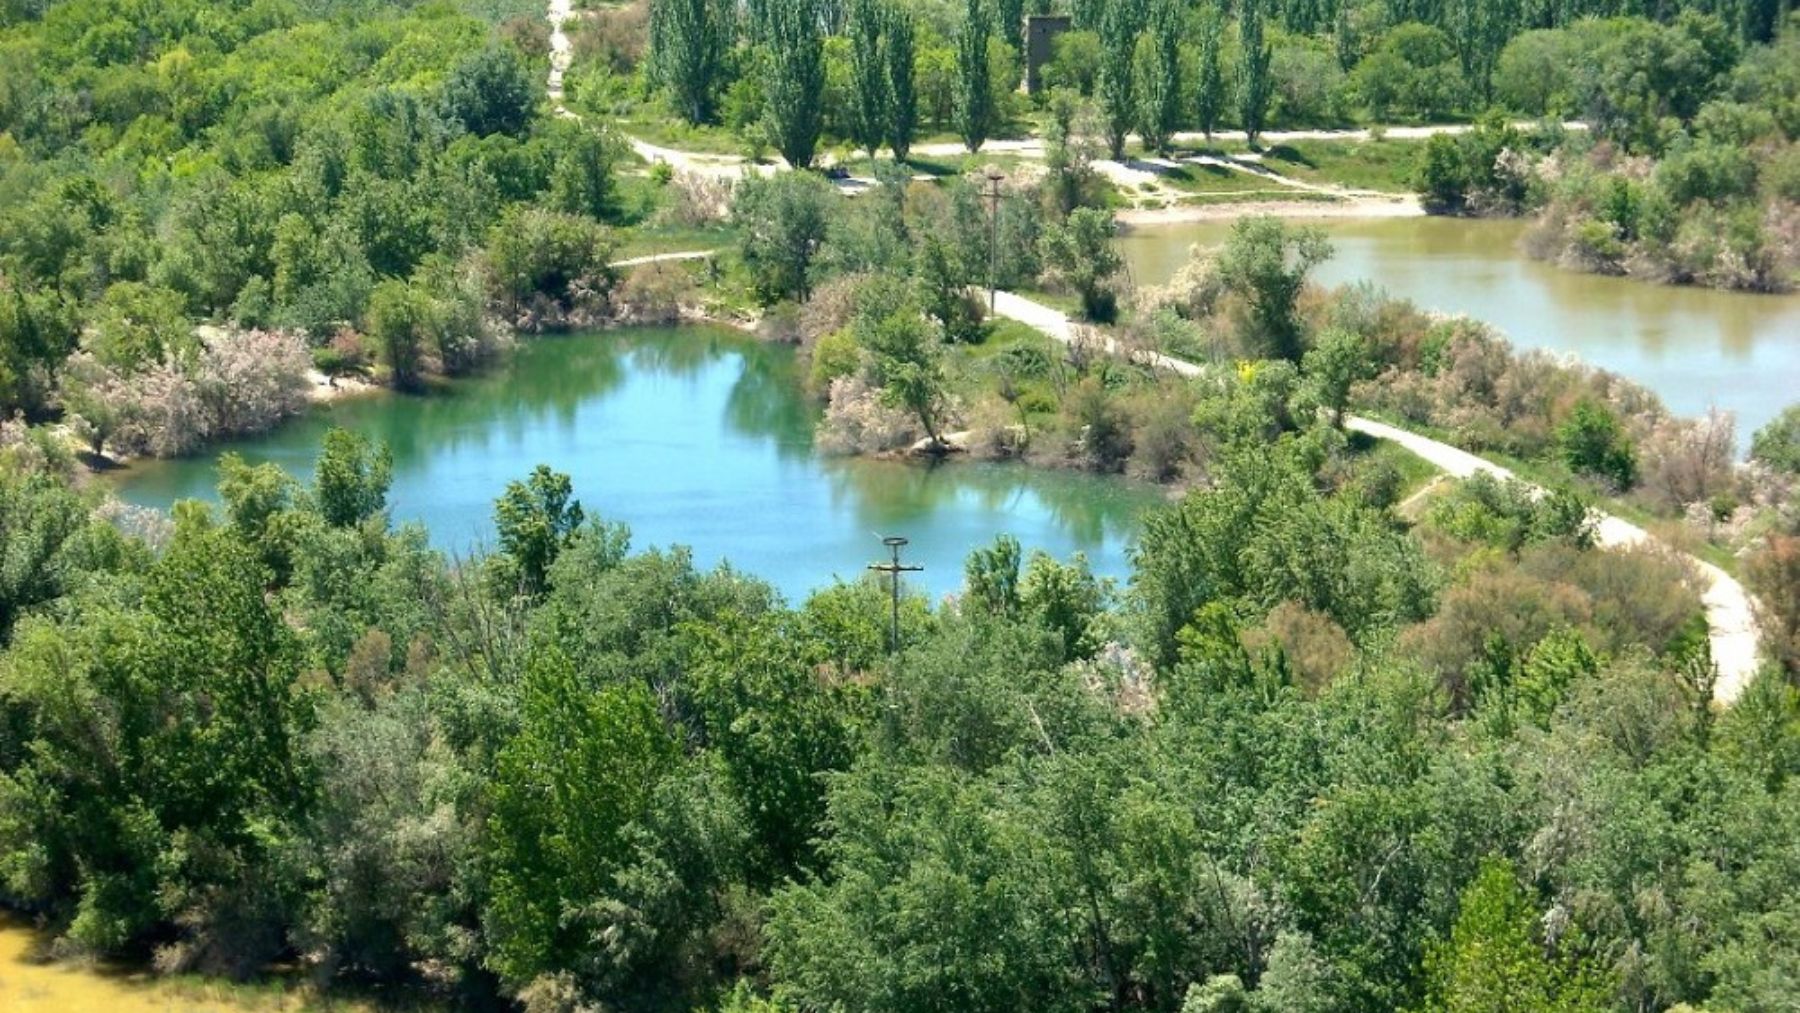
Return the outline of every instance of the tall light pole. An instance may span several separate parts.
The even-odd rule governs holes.
[[[899,617],[901,572],[921,572],[925,567],[917,565],[901,565],[900,552],[908,543],[907,537],[889,536],[882,539],[883,544],[891,550],[891,562],[870,564],[868,569],[889,574],[891,578],[891,597],[892,605],[890,639],[890,653],[897,653],[900,645],[900,626]]]
[[[1000,185],[1005,176],[996,165],[989,164],[984,173],[989,184],[989,190],[986,195],[990,204],[990,246],[989,271],[990,293],[990,315],[995,312],[997,305],[997,239],[998,209],[1001,196]]]

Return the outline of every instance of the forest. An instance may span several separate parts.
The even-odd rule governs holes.
[[[1397,171],[1444,214],[1533,214],[1532,250],[1581,269],[1748,289],[1784,288],[1796,264],[1800,21],[1776,2],[1076,2],[1039,97],[1016,92],[1024,0],[655,0],[580,11],[563,107],[546,92],[554,49],[540,6],[343,0],[0,0],[0,904],[53,936],[55,955],[242,980],[299,967],[323,997],[378,994],[402,1008],[779,1011],[1785,1011],[1800,997],[1800,404],[1739,443],[1729,415],[1681,419],[1635,383],[1361,286],[1327,289],[1313,275],[1335,252],[1320,230],[1250,214],[1160,287],[1129,285],[1113,240],[1128,199],[1097,163],[1298,127],[1469,122],[1423,142]],[[304,412],[322,385],[374,384],[421,398],[541,332],[696,319],[728,320],[795,349],[824,452],[1015,460],[1160,484],[1120,580],[1000,537],[968,553],[959,592],[937,599],[871,576],[789,600],[752,572],[700,565],[681,545],[641,545],[551,461],[494,490],[489,543],[458,553],[394,514],[392,448],[346,428],[324,437],[308,477],[223,453],[215,498],[156,512],[122,504],[97,477],[134,457],[195,455]],[[1758,598],[1762,667],[1728,707],[1716,695],[1697,556],[1735,572]],[[1359,411],[1509,462],[1534,483],[1450,479],[1344,424]],[[636,138],[818,170],[709,177],[637,155]],[[1044,301],[1075,318],[1068,345],[987,310],[989,286]],[[1042,165],[995,153],[1010,175],[986,197],[983,146],[1032,137]],[[1653,525],[1657,540],[1603,548],[1600,507]],[[708,255],[664,264],[632,258],[706,246]],[[949,139],[969,157],[908,153]]]
[[[1599,550],[1579,492],[1537,500],[1497,481],[1473,481],[1413,519],[1384,502],[1366,460],[1324,421],[1273,442],[1253,434],[1221,451],[1216,482],[1148,520],[1122,586],[1003,539],[968,556],[963,593],[943,603],[904,596],[898,653],[888,653],[888,588],[876,581],[829,586],[794,604],[729,566],[702,573],[680,547],[634,548],[624,527],[586,513],[568,479],[542,466],[499,493],[492,552],[450,559],[386,517],[386,450],[344,430],[327,437],[311,484],[226,456],[218,510],[190,501],[168,519],[110,517],[16,446],[0,476],[7,562],[0,603],[0,893],[58,927],[71,951],[139,955],[165,969],[241,975],[293,952],[336,981],[398,981],[462,1005],[515,1001],[527,1009],[1662,1009],[1777,1010],[1794,1001],[1800,826],[1800,656],[1771,662],[1730,709],[1714,707],[1697,591],[1679,559],[1661,549]]]

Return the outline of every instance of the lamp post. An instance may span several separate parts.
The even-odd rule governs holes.
[[[994,313],[997,305],[997,225],[999,201],[1001,196],[1000,185],[1005,176],[996,165],[990,164],[985,170],[984,174],[989,184],[989,190],[986,195],[990,204],[990,248],[989,253],[990,315]]]
[[[891,578],[891,599],[892,605],[890,639],[890,653],[898,653],[900,642],[899,608],[900,604],[900,573],[922,571],[925,567],[917,565],[902,565],[900,561],[901,549],[909,543],[907,537],[889,536],[882,539],[883,544],[891,550],[891,562],[870,564],[868,569],[889,574]]]

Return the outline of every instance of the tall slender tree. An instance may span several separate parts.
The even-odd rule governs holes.
[[[1181,12],[1176,0],[1157,0],[1150,13],[1147,29],[1138,40],[1135,67],[1139,108],[1138,129],[1146,147],[1166,155],[1181,111],[1182,89],[1179,43]]]
[[[872,161],[888,130],[890,96],[887,75],[888,68],[883,58],[881,35],[884,18],[884,0],[852,0],[847,28],[850,44],[850,60],[853,91],[852,126],[853,138],[868,154]]]
[[[725,58],[731,43],[732,12],[718,0],[652,0],[650,7],[650,72],[653,82],[669,90],[679,113],[692,123],[699,124],[711,120],[722,81]]]
[[[1451,0],[1446,13],[1451,35],[1460,59],[1465,80],[1485,104],[1492,100],[1492,78],[1500,53],[1522,24],[1524,14],[1519,0]]]
[[[819,0],[787,0],[769,7],[771,65],[767,89],[767,117],[777,149],[793,168],[811,168],[821,128],[824,83],[823,42],[819,13]]]
[[[1100,27],[1101,60],[1097,85],[1098,98],[1105,124],[1111,157],[1116,160],[1123,158],[1127,136],[1136,116],[1133,73],[1136,21],[1133,11],[1134,0],[1108,0],[1101,14]]]
[[[1254,145],[1262,130],[1272,89],[1271,68],[1272,49],[1265,40],[1263,0],[1241,0],[1239,10],[1242,59],[1240,74],[1241,115],[1248,142]]]
[[[969,152],[977,151],[991,135],[997,124],[996,98],[993,93],[988,58],[988,45],[992,32],[989,14],[983,0],[967,0],[964,19],[958,33],[956,51],[957,60],[958,94],[956,117],[958,129]]]
[[[1218,126],[1226,101],[1226,92],[1221,55],[1223,20],[1222,10],[1217,6],[1208,4],[1200,12],[1197,70],[1197,116],[1198,124],[1209,141]]]
[[[897,161],[905,161],[919,117],[915,73],[915,21],[910,8],[900,3],[888,3],[884,9],[882,39],[882,54],[886,69],[887,99],[887,141]]]
[[[1023,31],[1025,0],[994,0],[994,15],[998,37],[1016,52],[1021,51],[1024,43]]]

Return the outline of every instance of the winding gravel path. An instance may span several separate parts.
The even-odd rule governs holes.
[[[1685,556],[1703,583],[1702,596],[1713,660],[1718,674],[1714,689],[1715,700],[1725,704],[1734,703],[1757,670],[1759,634],[1751,599],[1740,583],[1720,568],[1690,555]],[[1512,471],[1463,450],[1395,426],[1352,415],[1344,420],[1348,429],[1393,442],[1456,478],[1467,478],[1481,471],[1502,479],[1517,479]],[[1073,343],[1084,330],[1061,311],[1010,292],[1001,292],[996,299],[996,313],[1032,327],[1060,342]],[[1606,548],[1623,548],[1654,542],[1654,537],[1640,527],[1615,516],[1598,511],[1597,543]],[[1203,372],[1198,364],[1156,353],[1139,353],[1136,360],[1190,378]],[[1120,346],[1110,338],[1102,338],[1102,346],[1115,353]]]

